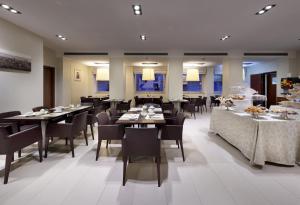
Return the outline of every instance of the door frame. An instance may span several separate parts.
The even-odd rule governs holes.
[[[44,64],[43,69],[43,105],[46,106],[48,106],[45,103],[46,100],[45,99],[45,70],[48,69],[50,71],[51,75],[51,95],[50,93],[51,97],[51,101],[50,103],[51,105],[49,106],[54,107],[55,105],[55,67],[49,66],[45,66]]]

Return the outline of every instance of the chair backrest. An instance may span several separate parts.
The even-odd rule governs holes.
[[[97,117],[96,115],[98,121],[98,125],[106,125],[110,124],[110,120],[108,114],[106,112],[102,112],[98,114],[97,113]]]
[[[74,115],[73,119],[72,120],[72,125],[73,123],[72,130],[73,132],[77,134],[86,129],[86,124],[88,112],[87,110],[86,112],[84,112]]]
[[[123,149],[124,154],[128,156],[128,155],[133,156],[159,156],[160,154],[160,141],[158,138],[158,129],[156,128],[126,128],[125,131],[126,136],[124,140]]]
[[[175,122],[176,125],[183,125],[186,117],[185,116],[183,112],[181,112],[177,114]]]
[[[0,125],[0,154],[5,154],[8,148],[7,145],[7,140],[5,139],[9,134],[9,130],[5,127],[1,127]]]
[[[168,103],[163,103],[162,105],[162,109],[163,111],[168,110],[172,111],[173,109],[174,111],[174,104],[170,102]]]
[[[32,108],[33,113],[34,112],[38,112],[42,109],[48,110],[49,108],[45,106],[40,106]]]
[[[2,118],[14,117],[13,116],[21,115],[21,112],[19,111],[12,111],[8,112],[0,113],[0,122],[8,122]]]

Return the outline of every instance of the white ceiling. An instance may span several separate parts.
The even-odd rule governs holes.
[[[283,51],[300,50],[300,28],[299,24],[300,16],[300,0],[147,0],[62,0],[2,0],[6,3],[21,11],[23,15],[14,15],[2,9],[0,11],[0,17],[27,29],[43,37],[47,45],[61,51],[99,51],[110,51],[114,50],[131,51],[165,51],[176,50],[188,52],[193,51],[227,51],[231,50],[254,51]],[[264,6],[274,3],[278,4],[275,8],[264,15],[259,16],[253,15]],[[133,16],[132,6],[135,2],[142,5],[143,16]],[[61,34],[67,37],[69,41],[62,41],[56,38],[55,34]],[[225,34],[233,36],[225,41],[220,41],[219,38]],[[148,37],[148,41],[141,41],[138,36],[145,33]]]

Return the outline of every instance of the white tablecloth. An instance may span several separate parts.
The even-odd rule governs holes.
[[[260,117],[262,119],[253,119],[248,113],[239,113],[218,108],[214,108],[211,116],[210,129],[219,135],[241,151],[250,160],[251,164],[264,165],[266,161],[286,165],[294,165],[299,159],[300,149],[299,151],[300,125],[300,120],[285,120],[277,119],[273,116],[268,115]]]

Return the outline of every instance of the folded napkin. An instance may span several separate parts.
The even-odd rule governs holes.
[[[157,112],[162,112],[162,108],[154,108],[154,110],[152,111]]]
[[[127,113],[123,115],[118,119],[123,120],[137,120],[139,118],[139,114],[129,114]]]

